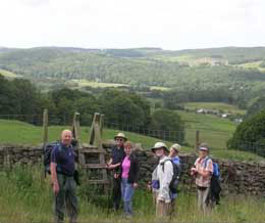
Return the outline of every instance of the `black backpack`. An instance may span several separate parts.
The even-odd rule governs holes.
[[[165,162],[170,161],[172,163],[173,167],[173,176],[169,186],[170,191],[173,193],[177,193],[177,189],[179,182],[181,173],[181,169],[180,165],[175,164],[171,159],[168,159],[166,160],[159,165],[162,165],[162,169],[164,173],[164,166]]]
[[[43,150],[44,152],[44,161],[45,175],[46,173],[51,174],[50,170],[51,156],[53,149],[54,149],[59,146],[60,148],[61,146],[61,145],[59,141],[54,142],[50,143],[49,143],[45,145]]]

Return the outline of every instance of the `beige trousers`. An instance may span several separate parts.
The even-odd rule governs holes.
[[[207,204],[208,203],[206,203],[210,188],[211,187],[207,187],[207,188],[203,190],[199,189],[197,190],[198,200],[198,208],[199,210],[204,212],[205,215],[209,210],[209,208]]]
[[[166,203],[163,201],[157,201],[156,206],[156,216],[159,217],[164,217],[169,216],[171,208],[171,204],[170,203]]]

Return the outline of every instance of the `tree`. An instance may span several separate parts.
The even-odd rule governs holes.
[[[250,117],[256,114],[262,110],[265,109],[265,97],[263,96],[257,98],[256,99],[248,109],[247,112],[246,116],[249,117]]]
[[[262,110],[262,111],[255,115],[249,118],[244,121],[239,125],[234,133],[232,138],[228,141],[227,145],[229,149],[235,149],[253,152],[258,154],[259,155],[265,156],[265,110]]]
[[[105,114],[106,120],[108,122],[117,123],[120,125],[135,126],[144,127],[150,119],[150,106],[148,102],[139,96],[125,92],[123,92],[116,90],[106,90],[99,96],[99,101],[101,109],[101,112]]]
[[[162,140],[176,141],[179,143],[183,143],[184,139],[184,124],[177,112],[166,109],[160,109],[155,111],[152,115],[152,119],[151,123],[150,128],[154,130],[154,136],[157,137],[164,139]]]

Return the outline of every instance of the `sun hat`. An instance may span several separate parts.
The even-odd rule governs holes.
[[[170,150],[173,149],[177,152],[180,152],[181,148],[182,147],[178,144],[173,144],[170,148]]]
[[[162,142],[159,142],[155,143],[155,144],[151,149],[154,154],[155,150],[163,148],[168,154],[169,152],[168,148],[166,144]]]
[[[119,133],[115,136],[114,137],[115,141],[117,138],[123,138],[126,142],[128,138],[126,137],[124,133]]]

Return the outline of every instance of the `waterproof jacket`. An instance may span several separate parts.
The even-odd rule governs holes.
[[[128,183],[133,184],[133,183],[137,183],[138,182],[139,168],[139,163],[137,159],[136,155],[132,154],[129,157],[129,159],[131,162],[129,170],[128,179]],[[122,164],[121,166],[121,176],[122,174],[122,170],[123,172]],[[126,157],[124,157],[121,163],[122,163],[125,158]]]
[[[158,196],[157,199],[166,203],[170,203],[171,201],[170,194],[170,190],[169,186],[171,181],[173,177],[173,165],[171,161],[170,160],[169,162],[170,158],[166,156],[164,158],[160,159],[159,163],[157,167],[157,177],[159,181],[159,185],[160,185],[158,192]]]

